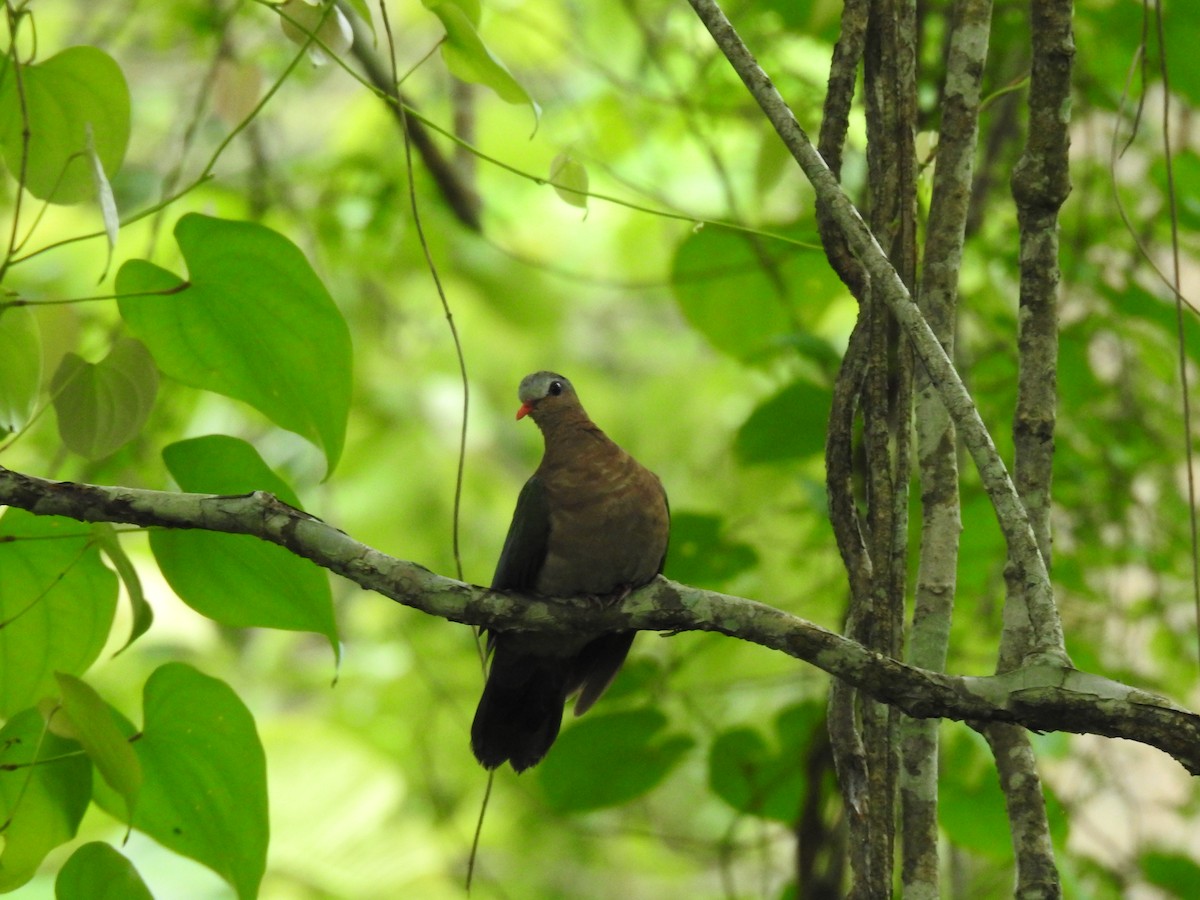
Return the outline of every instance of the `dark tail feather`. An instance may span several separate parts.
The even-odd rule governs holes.
[[[488,769],[494,769],[508,761],[517,772],[530,768],[543,758],[558,735],[566,696],[567,674],[565,661],[533,656],[511,649],[502,637],[498,637],[489,674],[471,729],[472,748],[479,762]]]
[[[589,642],[575,659],[567,689],[568,696],[578,690],[579,694],[574,710],[575,715],[582,715],[600,698],[612,682],[626,657],[636,633],[632,631],[604,635]]]

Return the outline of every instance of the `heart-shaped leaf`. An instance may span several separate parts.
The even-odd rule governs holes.
[[[69,449],[90,459],[99,459],[110,455],[138,434],[152,410],[157,393],[158,373],[150,353],[140,341],[127,338],[117,341],[108,355],[100,363],[90,364],[72,352],[65,355],[51,382],[60,435]]]
[[[0,621],[6,624],[0,631],[0,717],[7,716],[57,691],[54,672],[81,674],[98,658],[113,623],[118,591],[117,577],[101,561],[87,525],[63,518],[38,516],[10,507],[0,520]]]
[[[0,893],[11,891],[31,879],[48,852],[74,837],[90,799],[92,787],[92,768],[86,757],[79,753],[79,744],[50,733],[39,710],[30,708],[13,715],[0,731],[0,820],[5,826],[0,843]]]
[[[158,668],[146,682],[143,697],[143,726],[140,739],[132,744],[141,766],[143,779],[132,826],[169,849],[209,867],[234,887],[240,900],[255,898],[265,869],[268,840],[268,814],[265,757],[251,713],[228,685],[181,663],[169,663]],[[106,784],[96,783],[95,800],[105,811],[120,817],[122,803]],[[131,734],[135,728],[125,720],[121,730]]]
[[[225,534],[196,530],[157,530],[150,533],[150,544],[162,573],[178,596],[203,615],[235,628],[254,626],[317,632],[327,636],[336,656],[339,646],[328,577],[322,569],[284,549],[251,536]],[[223,494],[241,494],[259,490],[268,491],[298,509],[300,504],[293,490],[268,467],[253,447],[233,437],[213,435],[175,443],[166,448],[162,455],[173,478],[184,491]]]
[[[188,282],[145,260],[130,260],[119,271],[116,284],[121,314],[134,333],[148,345],[163,373],[186,384],[247,402],[281,427],[306,437],[324,451],[329,472],[335,467],[343,447],[351,390],[352,347],[348,328],[338,308],[298,247],[279,233],[261,225],[188,214],[180,220],[174,232],[188,267]]]
[[[69,48],[38,64],[21,64],[20,82],[24,97],[23,105],[13,70],[12,53],[0,65],[0,148],[9,171],[18,178],[25,158],[24,186],[37,198],[63,204],[75,203],[96,197],[96,186],[88,151],[88,130],[90,126],[95,159],[109,179],[117,172],[124,158],[130,135],[130,95],[119,65],[103,51],[88,45]],[[22,130],[28,125],[29,133],[27,153]]]

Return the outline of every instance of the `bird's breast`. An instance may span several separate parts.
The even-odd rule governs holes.
[[[666,549],[669,526],[665,496],[657,478],[623,453],[597,466],[595,459],[586,469],[558,472],[548,493],[550,527],[546,558],[538,578],[537,591],[548,596],[607,595],[648,582],[657,574]]]

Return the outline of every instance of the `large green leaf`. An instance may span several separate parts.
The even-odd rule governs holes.
[[[0,836],[0,892],[11,891],[31,878],[49,851],[74,837],[91,795],[91,766],[86,757],[78,753],[79,745],[50,733],[41,714],[35,709],[25,709],[10,718],[0,731],[0,822],[6,825]]]
[[[772,463],[794,460],[823,453],[831,401],[831,392],[828,388],[801,380],[789,385],[757,407],[739,430],[735,439],[734,450],[739,461],[746,464]]]
[[[563,732],[545,760],[536,770],[548,803],[559,812],[578,812],[623,804],[647,793],[661,782],[680,761],[693,742],[688,736],[662,733],[667,723],[666,716],[654,708],[588,716]]]
[[[35,316],[26,307],[7,307],[0,310],[0,435],[18,430],[26,424],[33,412],[41,382],[42,364],[41,340]]]
[[[283,548],[246,535],[233,535],[202,531],[158,530],[151,532],[150,543],[164,577],[183,601],[207,617],[234,627],[255,626],[316,632],[325,635],[337,654],[338,641],[328,577],[323,569]],[[172,476],[185,492],[241,494],[259,490],[271,492],[297,509],[300,503],[293,490],[270,469],[251,445],[232,437],[216,435],[182,441],[166,447],[162,454]]]
[[[59,872],[55,882],[55,900],[155,900],[132,863],[110,845],[102,842],[90,842],[79,847],[70,857]]]
[[[794,334],[814,325],[832,298],[845,292],[819,250],[708,226],[691,233],[678,245],[672,265],[672,288],[684,316],[714,347],[739,359],[753,362],[794,343]]]
[[[95,152],[107,177],[115,174],[123,161],[130,135],[130,100],[128,88],[119,66],[109,55],[92,46],[75,46],[63,51],[41,63],[22,65],[20,75],[26,113],[24,117],[10,53],[0,68],[0,149],[10,173],[19,178],[25,155],[25,187],[36,197],[59,203],[74,203],[97,196],[87,148],[89,127]],[[27,156],[23,133],[27,115],[29,134]]]
[[[69,721],[73,737],[78,741],[106,782],[124,798],[127,812],[126,821],[130,821],[135,808],[142,781],[140,764],[126,736],[119,727],[110,708],[90,686],[76,677],[62,673],[56,673],[62,697],[63,713]]]
[[[59,691],[53,673],[82,674],[100,654],[112,625],[118,593],[116,576],[102,563],[87,526],[68,519],[36,516],[11,507],[0,521],[0,620],[6,626],[0,629],[0,718]]]
[[[168,663],[155,670],[145,685],[143,699],[143,726],[140,739],[132,743],[141,765],[143,780],[132,825],[169,849],[209,867],[232,885],[241,899],[255,897],[265,869],[268,840],[268,814],[265,758],[251,713],[228,685],[181,663]],[[112,815],[121,817],[123,803],[107,785],[96,783],[95,801]],[[125,721],[124,730],[132,732],[134,727]]]
[[[98,364],[89,364],[73,352],[65,355],[51,382],[60,435],[68,448],[90,459],[99,459],[110,455],[138,434],[152,410],[157,392],[158,373],[151,355],[140,341],[126,338],[117,341],[107,356]]]
[[[131,260],[121,268],[116,281],[120,310],[132,331],[148,345],[163,373],[182,382],[247,402],[280,426],[305,437],[324,450],[329,472],[335,467],[343,447],[351,390],[352,349],[349,331],[340,311],[298,247],[280,234],[261,225],[189,214],[180,219],[174,233],[189,270],[186,288],[177,276],[144,260]]]

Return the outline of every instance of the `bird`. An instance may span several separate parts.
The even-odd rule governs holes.
[[[540,464],[521,490],[491,585],[492,590],[553,597],[587,597],[599,604],[616,603],[663,572],[668,547],[670,512],[662,481],[611,440],[588,417],[571,382],[559,373],[540,371],[527,376],[519,383],[517,421],[529,415],[543,434],[545,448]],[[558,736],[565,702],[576,693],[575,716],[586,712],[608,688],[627,655],[636,632],[628,631],[574,638],[490,630],[487,638],[492,661],[471,729],[471,746],[480,764],[491,771],[507,762],[519,773],[541,762]]]

